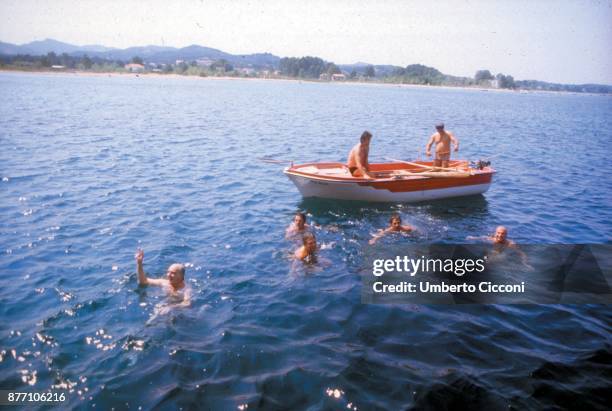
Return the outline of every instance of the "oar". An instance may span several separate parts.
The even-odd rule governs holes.
[[[436,170],[455,171],[459,171],[455,168],[447,168],[441,167],[429,166],[417,163],[402,160],[387,158],[386,159],[394,162],[398,162],[406,164],[424,168],[431,170]]]
[[[293,160],[284,160],[267,158],[263,157],[264,158],[256,158],[260,161],[267,163],[278,164],[282,164],[293,163]]]

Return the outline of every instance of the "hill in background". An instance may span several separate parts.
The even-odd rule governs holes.
[[[231,75],[252,77],[275,76],[322,80],[359,81],[372,81],[402,84],[437,85],[534,90],[583,92],[612,94],[612,86],[595,84],[572,85],[551,83],[535,80],[515,80],[512,76],[500,73],[493,75],[487,70],[478,70],[473,77],[462,77],[445,74],[434,68],[418,64],[411,64],[405,67],[390,65],[378,65],[361,62],[337,65],[314,56],[282,58],[269,53],[259,53],[243,55],[234,55],[217,49],[196,45],[180,48],[150,45],[123,49],[94,45],[78,46],[50,39],[19,45],[0,42],[0,65],[11,68],[28,69],[62,68],[101,71],[125,71],[126,62],[143,64],[143,70],[192,75]]]

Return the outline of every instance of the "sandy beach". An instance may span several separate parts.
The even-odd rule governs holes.
[[[138,78],[164,78],[212,81],[221,80],[246,81],[271,81],[292,82],[327,83],[336,85],[351,86],[361,86],[390,87],[418,89],[432,89],[465,90],[489,92],[516,93],[520,90],[500,89],[478,87],[423,85],[411,84],[373,82],[351,81],[322,81],[314,79],[282,78],[277,77],[271,78],[255,77],[257,78],[222,76],[208,76],[204,77],[191,75],[181,75],[173,73],[168,74],[152,73],[131,73],[109,72],[62,71],[26,71],[10,69],[8,70],[0,69],[0,72],[7,73],[52,76],[65,77],[69,76],[123,78],[131,77]],[[532,90],[521,90],[524,93],[569,93],[564,92]],[[570,93],[573,94],[590,94],[588,93]]]

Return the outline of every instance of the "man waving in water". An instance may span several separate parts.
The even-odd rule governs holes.
[[[450,131],[445,131],[443,123],[440,123],[435,126],[437,132],[432,135],[429,140],[426,147],[426,155],[431,157],[431,146],[435,143],[435,155],[433,163],[434,167],[441,167],[448,168],[451,154],[450,144],[453,143],[455,152],[457,152],[459,148],[459,142]]]
[[[188,287],[186,287],[184,278],[185,274],[185,268],[183,264],[176,263],[169,266],[166,275],[167,278],[160,278],[156,279],[147,277],[144,271],[143,266],[144,254],[143,250],[138,250],[135,257],[137,263],[138,279],[139,285],[153,285],[163,287],[173,299],[175,299],[183,305],[189,305],[190,299],[190,291]]]

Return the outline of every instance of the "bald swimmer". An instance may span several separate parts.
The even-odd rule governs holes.
[[[189,288],[185,284],[185,268],[183,264],[176,263],[169,266],[166,273],[166,278],[150,278],[146,276],[143,267],[144,254],[143,250],[138,250],[135,255],[136,263],[137,261],[138,281],[139,285],[143,286],[150,285],[158,286],[164,288],[173,299],[188,305],[191,293]]]

